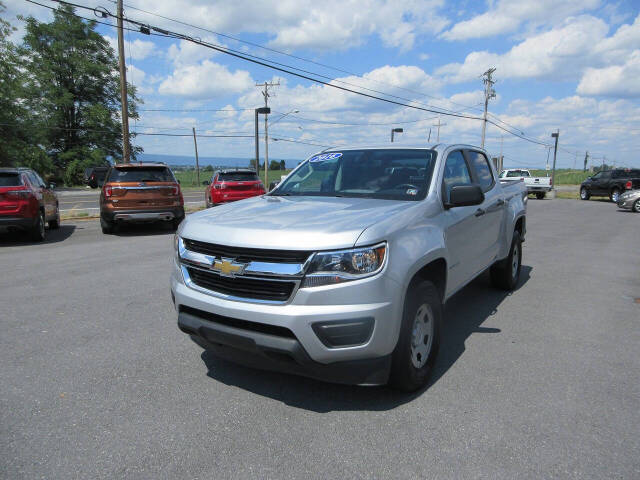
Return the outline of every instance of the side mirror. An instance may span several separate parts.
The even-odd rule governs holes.
[[[181,184],[181,182],[178,178],[177,183],[180,184]]]
[[[481,204],[484,200],[484,193],[479,185],[471,184],[473,185],[455,185],[450,188],[448,201],[445,202],[445,208],[450,208],[475,205]]]
[[[56,188],[56,184],[52,182],[50,183],[49,184],[49,189],[53,190],[54,189]]]
[[[208,185],[211,183],[207,180],[205,180],[201,183],[204,185]]]

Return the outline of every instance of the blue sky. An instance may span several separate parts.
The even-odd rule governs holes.
[[[203,0],[127,0],[124,14],[130,18],[333,78],[335,83],[371,93],[371,89],[406,99],[419,106],[481,115],[482,90],[481,73],[494,66],[497,96],[488,106],[495,122],[543,143],[551,143],[550,132],[560,129],[559,167],[581,166],[586,150],[598,164],[604,155],[611,164],[640,167],[640,5],[638,1],[603,2],[599,0],[452,2],[440,0],[391,1],[301,0],[216,2]],[[264,104],[256,82],[281,81],[270,100],[273,137],[326,145],[387,143],[393,126],[405,128],[395,141],[408,144],[426,143],[431,127],[431,140],[436,139],[435,116],[427,112],[391,105],[321,86],[182,41],[127,32],[126,50],[129,80],[137,86],[144,101],[140,120],[131,127],[143,133],[189,133],[194,126],[200,134],[253,134],[253,108]],[[486,147],[495,156],[502,150],[508,166],[545,166],[548,148],[519,139],[489,124]],[[200,138],[199,151],[201,156],[250,157],[254,152],[251,138]],[[480,144],[481,121],[441,116],[440,141]],[[193,155],[193,142],[189,137],[138,136],[137,141],[149,153]],[[317,151],[319,147],[278,140],[269,144],[271,157],[300,159]],[[33,15],[42,20],[52,18],[49,10],[18,0],[10,0],[6,17],[21,29],[15,14]],[[212,33],[228,35],[339,69],[327,68]],[[82,4],[116,11],[113,2],[88,0]],[[116,29],[101,25],[98,30],[115,45]],[[188,26],[140,10],[143,10],[194,25]],[[161,109],[226,111],[151,111]],[[93,16],[92,12],[78,10],[79,15]],[[278,120],[282,113],[300,111]],[[321,122],[356,124],[335,125]]]

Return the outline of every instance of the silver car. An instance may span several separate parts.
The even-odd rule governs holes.
[[[506,290],[517,288],[525,234],[526,190],[523,181],[502,185],[486,152],[470,145],[438,145],[428,146],[347,147],[320,152],[303,162],[269,194],[193,214],[183,221],[176,236],[171,288],[180,328],[203,347],[224,358],[259,368],[277,370],[340,383],[375,385],[390,383],[403,390],[420,389],[426,382],[436,360],[443,327],[443,303],[487,268],[495,285]]]
[[[619,208],[626,209],[630,209],[636,213],[640,213],[640,188],[635,190],[627,191],[619,196],[617,204]]]

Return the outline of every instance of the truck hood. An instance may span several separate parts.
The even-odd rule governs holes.
[[[346,248],[353,246],[360,235],[367,227],[402,211],[415,203],[387,200],[335,197],[289,197],[261,196],[208,209],[188,216],[181,226],[180,235],[186,238],[219,244],[242,247],[255,248],[302,250],[316,250]]]

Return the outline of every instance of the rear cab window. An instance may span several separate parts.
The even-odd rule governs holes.
[[[528,171],[524,170],[511,170],[506,172],[506,177],[510,178],[513,177],[529,177],[530,173]]]
[[[118,166],[111,169],[108,179],[108,182],[112,183],[131,182],[176,182],[175,178],[169,168],[165,167],[136,167]]]
[[[258,181],[259,179],[255,172],[243,172],[223,172],[219,173],[217,181],[223,182],[224,181]]]
[[[6,187],[23,186],[22,177],[19,173],[6,172],[0,172],[0,187]]]

